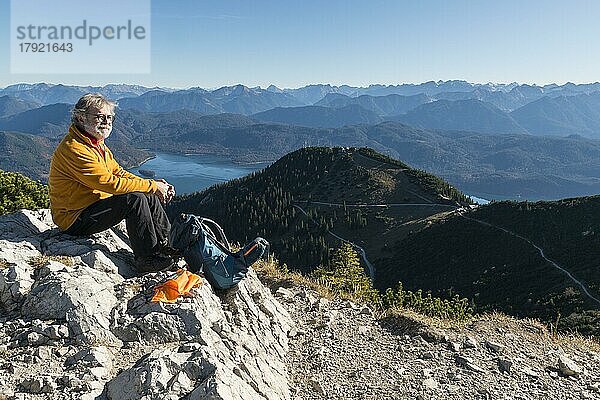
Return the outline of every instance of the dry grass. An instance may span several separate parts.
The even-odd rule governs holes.
[[[314,290],[321,296],[325,298],[331,299],[336,297],[334,293],[328,288],[321,284],[317,281],[301,274],[295,271],[289,271],[286,265],[280,266],[277,260],[271,257],[268,261],[261,260],[254,264],[253,268],[259,275],[262,279],[266,281],[269,287],[274,286],[282,286],[286,287],[297,286],[303,286]]]
[[[28,260],[29,265],[35,268],[39,268],[41,267],[50,261],[55,261],[63,264],[70,267],[74,265],[72,257],[66,256],[58,256],[52,255],[48,256],[46,255],[42,255],[37,257],[34,257]]]
[[[563,348],[568,349],[587,349],[596,353],[600,353],[600,339],[595,337],[584,336],[578,333],[559,333],[550,335],[550,338],[553,343],[559,345]]]
[[[484,318],[494,321],[513,323],[522,329],[548,339],[551,342],[564,348],[570,347],[580,349],[585,348],[596,352],[600,352],[600,342],[598,338],[586,336],[576,333],[563,333],[554,331],[538,320],[527,318],[520,319],[500,313],[486,314]]]
[[[395,318],[400,326],[412,327],[421,326],[453,331],[460,334],[466,334],[474,328],[483,326],[483,330],[491,330],[504,327],[524,338],[526,337],[531,341],[548,343],[560,347],[564,350],[587,350],[600,353],[600,342],[598,338],[588,337],[575,333],[566,334],[553,332],[540,321],[529,318],[518,318],[497,312],[488,313],[477,315],[467,321],[462,322],[426,316],[407,309],[396,309],[385,312],[380,318]]]
[[[559,347],[566,351],[577,351],[586,350],[600,353],[600,341],[596,338],[583,336],[575,333],[571,334],[556,333],[549,330],[547,326],[535,319],[525,318],[521,319],[497,312],[476,315],[468,321],[461,322],[453,320],[448,320],[426,316],[407,309],[388,310],[381,318],[392,322],[397,330],[409,332],[417,331],[421,328],[434,328],[465,335],[472,334],[473,330],[485,332],[495,332],[499,327],[516,334],[524,340],[531,342],[544,343]]]
[[[0,259],[0,269],[4,269],[9,267],[10,265],[11,264],[7,261],[3,259]]]
[[[564,350],[580,350],[585,349],[600,353],[600,342],[598,338],[588,337],[575,333],[557,333],[541,322],[537,320],[529,318],[518,318],[497,312],[477,315],[473,320],[471,326],[478,324],[485,324],[496,328],[500,326],[508,327],[513,332],[518,332],[521,337],[527,337],[530,341],[543,342],[557,346],[559,346]]]
[[[472,322],[472,318],[465,321],[460,321],[424,315],[407,308],[394,308],[392,309],[385,310],[377,314],[380,319],[385,318],[389,319],[392,318],[396,318],[404,320],[409,320],[419,324],[435,328],[442,329],[462,330]]]
[[[465,321],[460,321],[427,316],[405,308],[398,309],[376,310],[376,317],[381,320],[392,321],[400,330],[413,331],[417,328],[430,328],[454,331],[458,333],[464,333],[479,325],[488,325],[493,327],[506,326],[512,330],[517,331],[534,339],[560,346],[564,349],[586,349],[600,353],[600,342],[597,338],[587,337],[576,333],[568,334],[554,332],[538,320],[527,318],[518,318],[495,312],[476,315]],[[361,304],[360,299],[354,298],[345,294],[336,292],[316,280],[294,271],[289,271],[285,265],[281,266],[275,258],[267,261],[259,261],[252,267],[270,287],[283,287],[301,286],[315,290],[319,295],[328,299],[347,299]]]

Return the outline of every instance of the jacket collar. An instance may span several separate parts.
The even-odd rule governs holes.
[[[97,139],[90,135],[82,129],[80,130],[75,124],[71,124],[69,128],[69,133],[74,136],[79,138],[86,142],[88,144],[95,147],[99,147],[105,141],[102,139]]]

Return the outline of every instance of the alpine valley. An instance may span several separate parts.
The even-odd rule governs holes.
[[[98,92],[118,101],[119,107],[113,133],[108,143],[125,166],[136,166],[157,151],[185,154],[196,153],[220,154],[241,162],[274,161],[292,151],[305,146],[366,146],[442,177],[465,192],[488,199],[554,199],[598,194],[600,190],[600,84],[564,85],[473,84],[462,81],[442,81],[411,85],[352,87],[348,86],[312,85],[296,89],[250,88],[240,85],[210,90],[195,88],[181,90],[124,85],[109,85],[102,87],[85,87],[45,84],[16,84],[0,90],[0,169],[23,173],[36,180],[46,181],[50,154],[70,124],[69,111],[76,100],[85,92]]]
[[[15,84],[0,91],[0,400],[32,398],[57,399],[394,399],[403,398],[493,399],[595,399],[600,390],[600,83],[559,85],[475,84],[462,81],[363,87],[314,85],[291,89],[233,86],[210,90],[195,88],[182,90],[132,85],[85,87],[48,84]],[[270,241],[270,257],[254,264],[234,290],[215,291],[206,280],[171,304],[151,302],[157,286],[174,276],[171,271],[136,274],[125,222],[87,238],[63,234],[52,222],[46,183],[51,153],[69,127],[71,106],[86,92],[99,92],[119,102],[109,145],[123,166],[139,165],[157,152],[184,155],[213,154],[238,162],[269,162],[265,169],[176,198],[165,207],[171,220],[186,212],[218,220],[232,243],[242,245],[260,235]],[[491,200],[487,205],[475,204],[475,196]]]
[[[428,291],[445,299],[459,294],[472,300],[478,311],[500,310],[512,315],[534,317],[550,323],[558,321],[562,329],[573,329],[586,334],[600,335],[600,277],[597,265],[600,246],[600,195],[555,201],[523,202],[496,202],[483,206],[473,205],[469,199],[445,181],[369,149],[345,148],[305,148],[287,155],[261,172],[209,188],[202,192],[178,198],[168,209],[172,218],[182,212],[203,215],[221,222],[234,240],[243,243],[256,236],[268,237],[277,256],[290,267],[306,272],[329,262],[331,249],[346,241],[351,242],[363,256],[363,265],[381,291],[401,285],[407,289]]]

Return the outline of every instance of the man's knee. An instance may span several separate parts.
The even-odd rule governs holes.
[[[165,215],[165,211],[159,198],[157,195],[150,193],[132,192],[127,195],[131,197],[130,204],[131,209],[136,210],[139,215],[140,211],[142,215],[146,215],[152,219],[159,218]]]
[[[127,194],[126,193],[127,199],[128,214],[130,217],[133,213],[138,215],[142,215],[151,214],[151,208],[148,199],[144,193],[138,192],[132,192]]]
[[[146,196],[147,200],[151,206],[160,205],[161,203],[159,198],[158,195],[157,195],[153,193],[145,193],[144,195]]]
[[[148,200],[144,193],[140,192],[132,192],[127,194],[126,194],[128,201],[129,204],[134,205],[138,205],[143,204],[148,202]]]
[[[150,193],[146,193],[147,200],[149,205],[149,208],[152,210],[153,214],[163,214],[165,211],[165,209],[158,195]]]

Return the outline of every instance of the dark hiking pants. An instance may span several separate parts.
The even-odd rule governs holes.
[[[88,206],[76,220],[65,232],[70,235],[79,236],[85,236],[103,231],[117,224],[125,218],[126,226],[132,249],[136,258],[148,257],[156,252],[160,246],[168,243],[170,228],[170,223],[157,195],[138,192],[133,192],[128,194],[116,195],[98,201]]]

